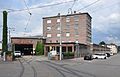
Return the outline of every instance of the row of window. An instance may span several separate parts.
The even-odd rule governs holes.
[[[74,21],[79,21],[79,16],[74,16]],[[66,17],[66,22],[70,22],[70,17]],[[51,21],[49,18],[47,21],[48,24],[52,22]],[[60,22],[60,18],[58,18],[57,20],[58,24]]]
[[[74,27],[75,30],[79,29],[79,26],[76,24]],[[51,31],[52,28],[49,26],[47,27],[47,31]],[[70,26],[68,25],[66,25],[66,29],[70,29]],[[60,30],[60,26],[59,27],[58,25],[57,30]]]
[[[66,37],[70,37],[70,33],[68,32],[66,32]],[[52,35],[51,34],[47,34],[47,37],[52,37]],[[57,34],[57,37],[60,37],[61,35],[62,34]]]

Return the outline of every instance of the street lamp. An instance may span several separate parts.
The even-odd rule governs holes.
[[[61,17],[60,13],[58,14],[60,17],[60,60],[62,60],[62,30],[61,21]]]

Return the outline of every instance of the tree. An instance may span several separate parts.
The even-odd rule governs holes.
[[[36,55],[44,55],[44,47],[43,43],[42,43],[38,41],[36,46],[35,53],[36,51]]]
[[[3,34],[2,39],[3,37],[2,42],[2,56],[4,51],[5,53],[8,49],[7,48],[7,11],[3,11]]]
[[[102,41],[98,44],[101,45],[105,45],[107,44],[103,41]]]

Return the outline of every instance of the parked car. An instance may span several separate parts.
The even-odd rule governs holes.
[[[90,54],[88,54],[84,56],[84,60],[93,60],[93,56]]]
[[[21,57],[21,51],[14,51],[14,56],[17,57]]]
[[[110,57],[111,56],[110,53],[106,53],[107,57]]]
[[[107,55],[103,53],[96,53],[98,54],[94,54],[93,57],[95,59],[107,59]]]

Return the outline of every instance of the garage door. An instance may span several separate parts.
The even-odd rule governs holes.
[[[33,49],[33,45],[31,44],[15,44],[15,51],[22,51],[20,52],[24,55],[32,55]]]

